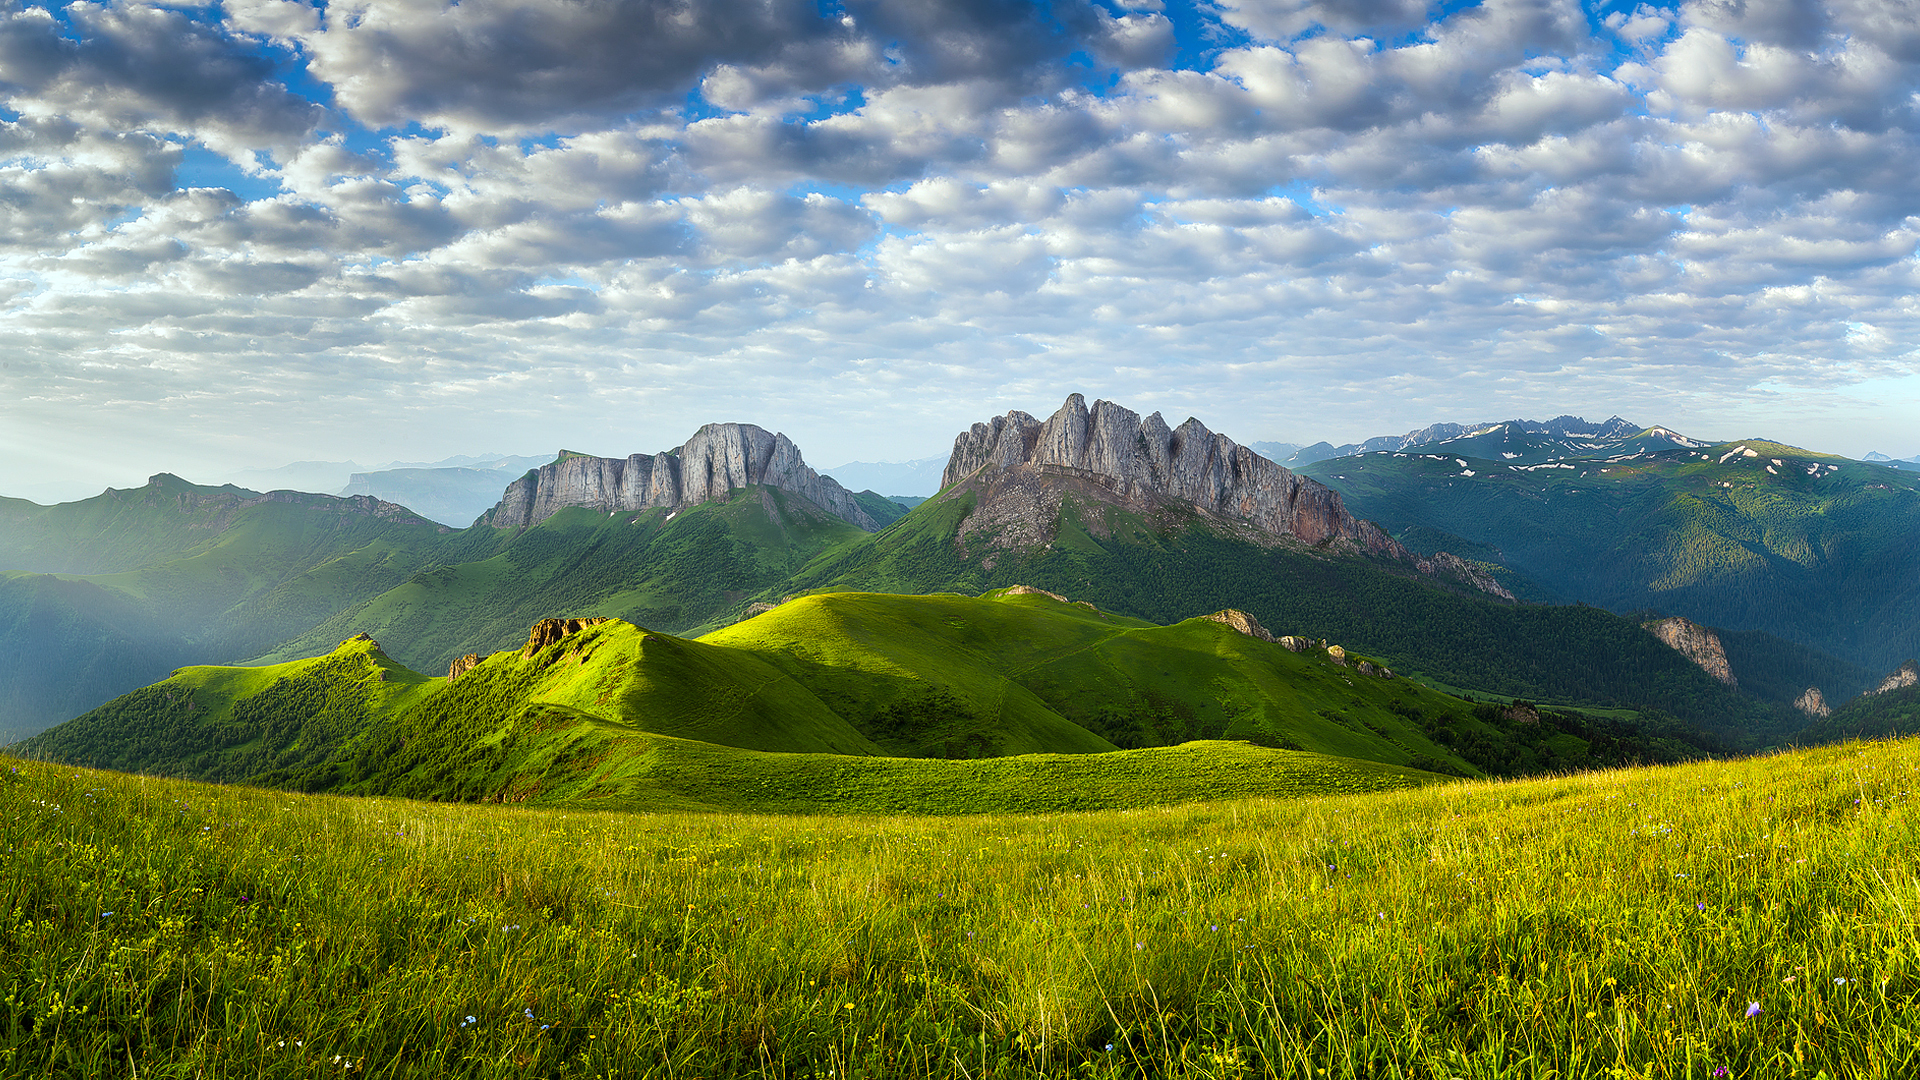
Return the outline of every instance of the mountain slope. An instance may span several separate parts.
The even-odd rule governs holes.
[[[1625,612],[1652,609],[1735,631],[1763,631],[1879,669],[1920,651],[1920,477],[1756,439],[1699,448],[1640,449],[1602,457],[1569,456],[1538,463],[1439,453],[1375,454],[1322,462],[1305,471],[1341,491],[1350,506],[1397,534],[1426,527],[1494,550],[1502,562],[1565,600],[1578,600]]]
[[[391,644],[400,660],[420,670],[438,671],[463,654],[505,649],[521,638],[530,623],[558,614],[615,617],[675,634],[731,623],[751,595],[779,588],[793,572],[823,550],[864,535],[858,528],[822,511],[810,501],[779,489],[752,487],[733,490],[728,500],[677,510],[658,508],[612,515],[582,507],[566,508],[523,530],[472,529],[467,532],[492,536],[499,547],[482,559],[439,566],[358,603],[342,607],[312,629],[258,657],[263,661],[282,661],[319,652],[352,633],[367,632]]]
[[[491,534],[451,532],[402,508],[373,499],[200,487],[162,473],[142,489],[107,492],[90,500],[51,507],[10,506],[0,528],[0,572],[15,571],[0,580],[0,728],[27,734],[157,678],[183,664],[234,660],[253,655],[311,627],[341,608],[401,583],[424,566],[473,558],[499,539]]]

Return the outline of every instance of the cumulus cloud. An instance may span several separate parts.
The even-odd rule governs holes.
[[[1920,18],[1900,0],[1692,0],[1589,16],[1575,0],[1136,0],[1132,2],[616,0],[230,0],[216,7],[123,0],[50,8],[0,1],[0,382],[17,422],[56,439],[107,411],[128,430],[199,431],[196,417],[232,417],[206,455],[288,440],[283,457],[347,456],[322,444],[342,414],[374,419],[399,456],[544,445],[571,431],[615,424],[606,453],[668,444],[705,419],[742,418],[788,429],[822,462],[886,452],[832,417],[855,403],[910,455],[938,452],[948,429],[1006,407],[1044,407],[1067,386],[1205,417],[1241,437],[1350,437],[1452,417],[1584,409],[1704,425],[1785,385],[1829,389],[1914,370],[1916,247],[1920,242]],[[1284,421],[1307,407],[1327,428]]]

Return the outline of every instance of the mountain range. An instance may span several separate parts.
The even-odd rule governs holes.
[[[1837,544],[1816,574],[1859,590],[1898,586],[1897,538],[1915,490],[1893,469],[1806,457],[1772,459],[1772,443],[1709,448],[1664,429],[1567,418],[1408,433],[1397,448],[1290,470],[1189,418],[1180,425],[1074,395],[1045,420],[1015,410],[958,434],[937,496],[912,508],[869,491],[855,493],[809,468],[791,441],[748,424],[708,425],[675,450],[610,459],[565,452],[514,479],[474,526],[453,530],[385,500],[199,487],[163,474],[143,488],[51,508],[0,500],[0,684],[7,686],[3,726],[24,735],[189,665],[211,662],[297,663],[365,631],[386,642],[394,664],[429,672],[509,648],[533,622],[555,616],[617,619],[655,634],[703,638],[794,596],[839,591],[986,593],[1022,585],[1092,603],[1104,614],[1167,626],[1220,609],[1358,649],[1430,686],[1667,718],[1731,748],[1786,740],[1811,721],[1795,701],[1850,702],[1905,640],[1897,603],[1880,609],[1878,653],[1784,621],[1746,622],[1664,600],[1737,591],[1755,575],[1704,575],[1694,593],[1664,591],[1656,604],[1585,606],[1513,600],[1591,600],[1545,564],[1552,544],[1598,559],[1559,535],[1658,537],[1660,500],[1590,501],[1530,522],[1528,503],[1502,503],[1531,483],[1606,482],[1618,489],[1733,482],[1684,471],[1699,466],[1757,485],[1808,484],[1875,494],[1838,508],[1846,535],[1871,534],[1886,543]],[[1716,640],[1732,681],[1648,631],[1645,607],[1695,619]],[[1771,489],[1740,510],[1761,536],[1783,535],[1762,509],[1800,504]],[[1471,523],[1498,506],[1499,530]]]

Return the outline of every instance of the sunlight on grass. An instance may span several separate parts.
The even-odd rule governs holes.
[[[805,817],[591,813],[305,796],[141,778],[8,760],[0,768],[0,1073],[65,1076],[667,1076],[1706,1077],[1910,1075],[1919,1055],[1920,894],[1911,799],[1920,741],[1842,746],[1768,758],[1504,783],[1465,782],[1388,793],[1033,817]]]

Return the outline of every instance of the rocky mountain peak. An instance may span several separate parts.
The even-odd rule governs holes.
[[[1794,703],[1794,707],[1812,719],[1823,719],[1831,715],[1832,709],[1826,702],[1823,694],[1818,687],[1809,687]]]
[[[1310,544],[1336,542],[1372,553],[1406,558],[1407,552],[1380,529],[1347,513],[1337,492],[1275,464],[1191,417],[1172,429],[1157,412],[1146,417],[1113,402],[1095,401],[1091,407],[1075,392],[1044,422],[1017,410],[978,424],[957,436],[942,482],[944,488],[971,479],[990,485],[1043,475],[1087,482],[1137,510],[1168,502],[1184,503],[1203,512],[1247,525],[1267,535],[1291,537]],[[1048,525],[1031,521],[1013,531],[1018,543],[1045,542]]]
[[[801,495],[826,512],[864,530],[873,531],[878,525],[841,485],[807,466],[798,447],[788,437],[748,423],[711,423],[703,426],[680,448],[651,455],[636,454],[620,460],[562,451],[555,460],[508,484],[499,503],[476,522],[502,528],[533,525],[563,508],[578,506],[612,512],[684,507],[727,498],[731,490],[761,484]]]

